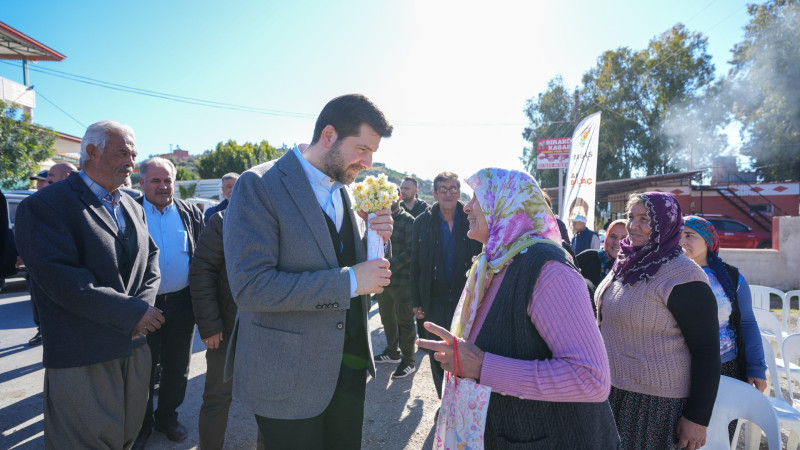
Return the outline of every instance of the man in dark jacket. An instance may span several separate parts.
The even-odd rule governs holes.
[[[598,234],[588,228],[586,223],[587,221],[586,217],[580,214],[576,214],[571,217],[571,221],[574,234],[571,241],[571,244],[576,254],[579,254],[585,250],[590,249],[599,249],[600,245]]]
[[[196,206],[174,197],[175,167],[168,159],[154,157],[140,163],[141,185],[145,195],[136,200],[144,206],[149,233],[160,250],[158,262],[161,273],[161,281],[154,305],[163,311],[166,321],[161,330],[148,335],[148,343],[152,356],[152,367],[148,405],[140,433],[134,445],[135,449],[142,448],[152,432],[153,424],[157,431],[164,432],[171,441],[181,442],[189,435],[178,419],[177,409],[183,402],[188,381],[189,364],[194,333],[194,321],[189,283],[189,269],[197,241],[203,228],[202,213]],[[154,374],[159,361],[161,365],[158,410],[153,410]]]
[[[418,198],[418,180],[415,178],[410,176],[406,176],[401,184],[400,188],[401,200],[399,205],[415,218],[427,209],[429,205],[423,200]]]
[[[211,217],[217,212],[224,211],[228,206],[233,188],[240,175],[234,172],[231,172],[224,175],[221,180],[221,188],[223,196],[223,201],[218,204],[207,209],[204,214],[204,224],[208,224]]]
[[[414,306],[413,310],[418,320],[424,319],[446,327],[450,325],[461,293],[466,283],[466,274],[471,266],[473,257],[481,252],[482,244],[467,237],[469,225],[462,203],[458,200],[460,196],[460,183],[456,174],[442,171],[434,180],[434,197],[436,202],[415,220],[413,230],[412,256],[410,282],[415,290],[412,296]],[[433,354],[429,353],[434,383],[440,398],[444,372],[439,363],[433,359]],[[431,339],[439,339],[428,331],[426,336]]]
[[[189,273],[191,294],[194,314],[200,335],[206,347],[207,370],[202,404],[199,414],[198,426],[199,430],[199,447],[205,449],[219,449],[223,447],[232,395],[232,379],[225,381],[223,375],[228,343],[234,326],[237,308],[230,290],[224,258],[223,237],[224,210],[211,217],[199,239]]]
[[[151,364],[145,336],[161,327],[164,317],[153,305],[159,284],[158,249],[148,234],[144,211],[126,194],[121,194],[118,189],[133,169],[136,156],[135,138],[132,128],[118,122],[104,121],[89,126],[81,142],[82,171],[29,197],[18,206],[16,217],[16,242],[18,250],[35,282],[32,286],[40,315],[43,336],[44,396],[44,448],[130,448],[139,430],[146,405],[147,381]]]
[[[401,197],[400,206],[414,218],[418,217],[422,213],[430,206],[426,202],[418,197],[419,188],[418,187],[418,180],[411,176],[406,176],[400,186],[400,191]],[[425,336],[423,325],[424,320],[417,320],[416,327],[418,334],[421,338]],[[415,287],[411,286],[411,290],[415,289]]]

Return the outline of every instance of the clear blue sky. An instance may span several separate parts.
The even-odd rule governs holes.
[[[485,166],[521,168],[525,101],[545,89],[547,81],[560,74],[573,88],[603,51],[620,47],[644,48],[650,39],[680,22],[709,38],[708,50],[719,73],[726,73],[732,45],[742,40],[748,18],[745,0],[651,2],[647,1],[475,2],[438,0],[402,1],[173,1],[105,2],[33,0],[1,2],[0,20],[67,56],[63,62],[41,62],[31,66],[30,80],[38,94],[35,122],[69,134],[83,136],[84,126],[103,119],[119,120],[134,127],[140,158],[169,151],[171,143],[198,154],[225,140],[254,141],[266,139],[275,145],[309,142],[316,116],[327,101],[342,93],[361,92],[372,99],[395,126],[394,136],[383,141],[375,159],[399,170],[430,178],[444,169],[466,176]],[[117,84],[175,95],[279,111],[266,114],[205,107],[106,89],[34,71],[37,66]],[[22,83],[21,62],[0,63],[0,75]],[[45,97],[75,118],[77,122],[46,101]]]

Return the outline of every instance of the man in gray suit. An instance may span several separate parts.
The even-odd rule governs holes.
[[[104,121],[89,126],[81,144],[82,171],[31,196],[20,204],[16,216],[16,239],[19,252],[35,282],[32,286],[40,316],[43,336],[44,394],[44,448],[130,448],[139,430],[146,406],[150,365],[150,355],[145,336],[161,327],[165,317],[153,306],[159,285],[158,248],[149,236],[142,207],[118,189],[133,169],[136,156],[133,129],[118,122]]]
[[[352,183],[359,172],[370,167],[382,137],[390,137],[392,129],[382,114],[365,96],[353,94],[334,98],[324,107],[317,120],[311,145],[302,153],[296,148],[277,160],[253,168],[239,177],[225,219],[224,248],[230,286],[239,311],[226,369],[233,367],[233,392],[244,408],[254,414],[265,441],[280,449],[360,449],[367,371],[375,374],[366,316],[370,306],[369,294],[382,292],[389,283],[389,263],[385,258],[365,262],[366,252],[358,220],[344,185]],[[387,208],[369,225],[388,241],[392,228],[391,211]]]

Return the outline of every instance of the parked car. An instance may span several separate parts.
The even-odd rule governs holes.
[[[16,212],[18,205],[31,194],[37,192],[30,190],[18,190],[3,194],[6,200],[8,211],[9,224],[13,235]],[[24,264],[22,266],[18,266],[18,271],[12,276],[17,277],[25,277],[26,274]],[[0,281],[0,285],[4,285],[4,280]]]
[[[716,217],[708,215],[702,216],[714,225],[719,236],[721,248],[751,248],[768,249],[772,248],[772,235],[770,232],[755,230],[741,222],[727,217]]]
[[[15,216],[17,207],[23,200],[36,191],[20,190],[2,194],[5,196],[8,208],[9,221],[12,231],[14,230]]]
[[[206,198],[195,197],[185,198],[184,200],[190,203],[194,204],[199,207],[201,211],[205,211],[208,208],[216,205],[220,202],[218,200]]]

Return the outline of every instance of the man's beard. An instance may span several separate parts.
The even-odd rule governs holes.
[[[348,185],[352,183],[358,174],[362,169],[360,164],[345,165],[344,159],[341,150],[340,143],[336,142],[331,148],[326,155],[324,162],[324,173],[334,180],[344,185]]]

